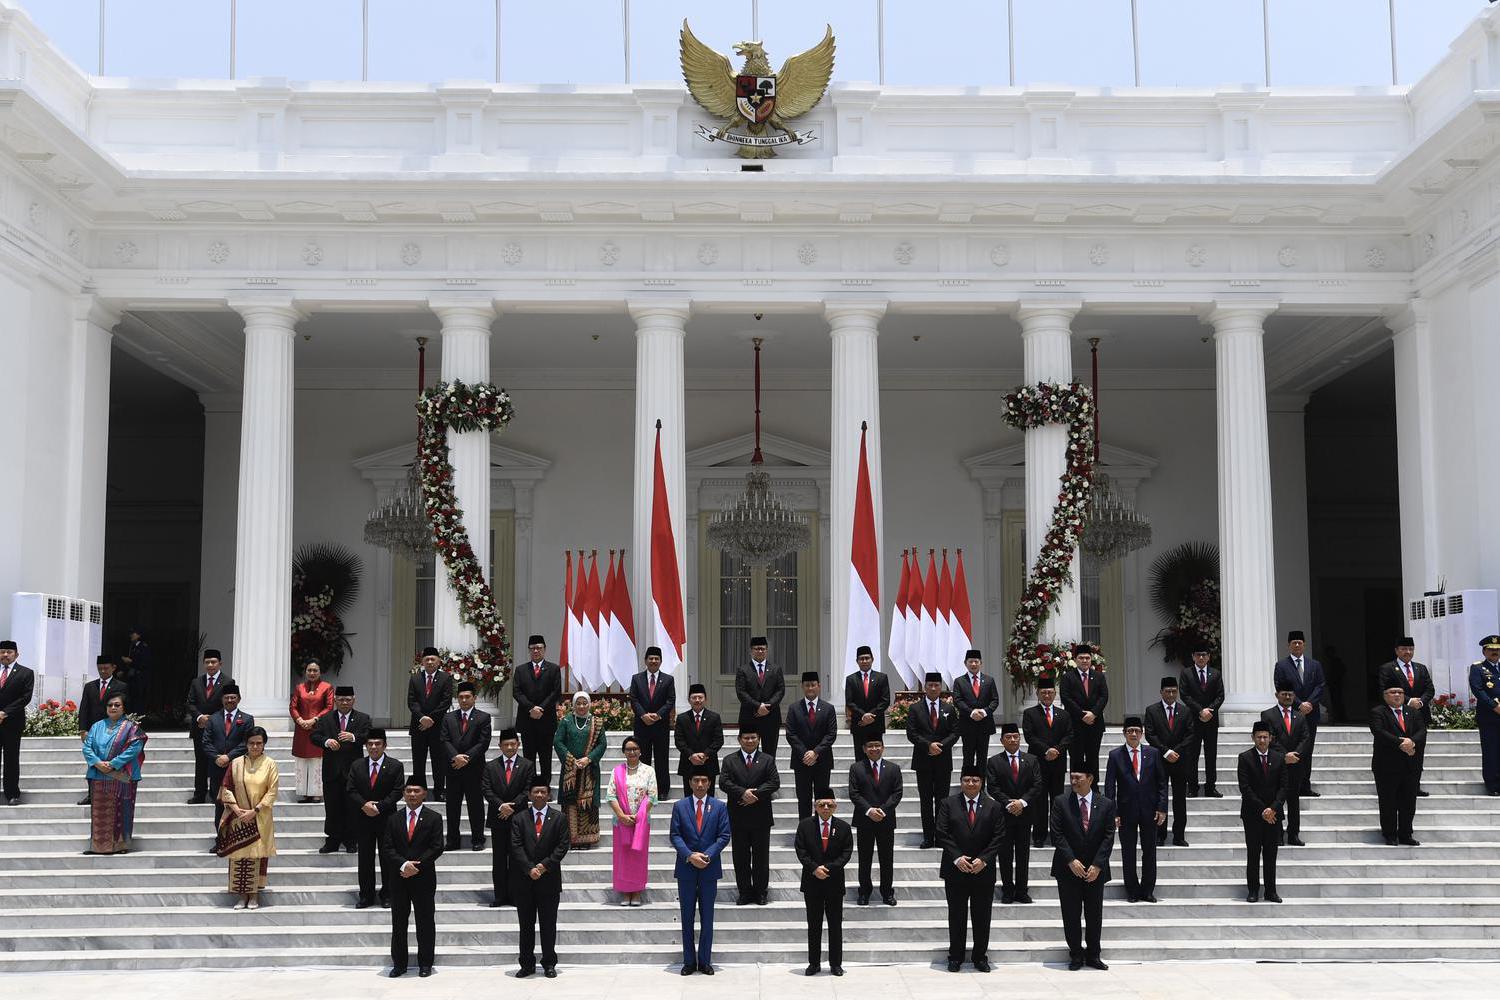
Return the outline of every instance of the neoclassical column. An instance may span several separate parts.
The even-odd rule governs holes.
[[[1208,318],[1215,331],[1219,538],[1221,573],[1221,655],[1226,687],[1225,713],[1257,713],[1274,700],[1270,671],[1277,658],[1274,570],[1274,541],[1263,332],[1264,319],[1276,309],[1275,301],[1256,300],[1244,302],[1221,302]]]
[[[685,373],[684,352],[685,326],[691,309],[688,300],[634,301],[627,305],[636,325],[636,386],[634,439],[632,549],[628,559],[638,644],[643,650],[655,633],[651,583],[651,530],[656,432],[660,420],[663,468],[677,556],[679,580],[685,591],[687,584],[685,552],[697,541],[686,534]],[[702,668],[690,653],[694,637],[687,633],[684,649],[686,676],[677,683],[679,707],[685,707],[689,682],[703,679]]]
[[[108,451],[112,328],[119,322],[119,314],[101,305],[94,295],[75,296],[69,359],[71,397],[68,401],[68,451],[63,523],[73,527],[64,533],[63,590],[65,594],[97,602],[103,599],[107,455]]]
[[[237,512],[233,644],[226,653],[231,674],[242,688],[242,706],[268,729],[289,729],[286,707],[290,689],[291,567],[293,524],[294,349],[296,324],[303,316],[289,296],[230,302],[244,320],[245,338]]]
[[[824,697],[842,707],[843,676],[854,667],[846,635],[851,581],[850,562],[862,423],[867,427],[865,438],[877,543],[883,544],[882,444],[879,387],[878,326],[887,309],[885,301],[825,302],[825,315],[829,323],[832,348],[830,462],[830,542],[826,549],[831,600],[831,638],[824,681]],[[884,629],[874,645],[880,669],[889,670],[884,653]],[[881,618],[884,623],[886,596],[883,581],[881,587]],[[887,552],[879,552],[882,579]]]
[[[1021,303],[1017,314],[1022,330],[1025,384],[1072,382],[1071,322],[1081,307],[1080,300],[1048,300]],[[1066,469],[1067,425],[1050,424],[1025,431],[1026,559],[1029,573],[1039,553],[1056,503],[1060,480]],[[1071,582],[1061,590],[1056,604],[1043,626],[1042,638],[1075,642],[1081,639],[1081,607],[1077,583],[1080,571],[1078,553],[1074,551]],[[998,649],[988,653],[992,661],[998,663],[1002,657]],[[1117,651],[1105,651],[1106,657]]]
[[[490,328],[496,314],[492,303],[487,299],[430,300],[429,306],[441,321],[441,378],[445,383],[459,380],[471,384],[490,380]],[[455,494],[462,511],[465,530],[488,579],[490,523],[490,433],[483,429],[463,432],[448,431],[448,440]],[[435,593],[434,640],[439,648],[465,650],[475,647],[479,639],[474,628],[461,622],[457,597],[448,581],[444,568],[439,564],[436,575],[441,582]]]
[[[1440,575],[1438,559],[1440,519],[1437,514],[1437,491],[1443,479],[1436,468],[1433,366],[1430,308],[1425,300],[1413,299],[1407,307],[1387,318],[1394,336],[1395,390],[1403,599],[1434,588]]]

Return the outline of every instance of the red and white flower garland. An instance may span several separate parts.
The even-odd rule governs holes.
[[[1066,469],[1061,477],[1058,498],[1035,564],[1029,573],[1015,615],[1006,652],[1006,669],[1017,686],[1031,686],[1041,675],[1055,676],[1071,664],[1071,642],[1037,644],[1043,623],[1058,601],[1061,589],[1071,581],[1071,565],[1090,502],[1093,474],[1094,444],[1094,401],[1091,391],[1082,384],[1039,383],[1020,387],[1005,397],[1005,421],[1023,431],[1054,423],[1067,424]]]
[[[458,599],[461,620],[477,630],[480,644],[473,650],[439,649],[445,667],[459,680],[473,681],[483,692],[494,693],[508,681],[512,672],[508,630],[498,613],[492,592],[463,523],[463,514],[454,491],[452,466],[449,460],[448,431],[502,430],[515,415],[509,394],[489,383],[467,384],[457,380],[425,390],[417,404],[420,417],[419,456],[422,497],[435,548],[442,560],[450,584]]]

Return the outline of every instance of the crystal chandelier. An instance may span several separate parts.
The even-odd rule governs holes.
[[[369,514],[364,529],[364,539],[366,543],[383,548],[417,563],[433,551],[431,531],[424,511],[418,462],[414,461],[408,468],[405,482],[396,489]],[[428,337],[417,337],[419,359],[418,366],[419,396],[425,387],[425,347]]]
[[[805,517],[787,508],[771,489],[770,476],[761,467],[764,461],[760,446],[760,355],[763,338],[753,338],[755,356],[754,379],[754,411],[755,445],[744,493],[731,505],[713,515],[707,531],[707,542],[712,548],[726,552],[751,566],[767,566],[789,553],[806,548],[810,542],[810,531]]]
[[[1138,513],[1114,488],[1109,476],[1103,472],[1099,456],[1100,443],[1098,369],[1098,336],[1089,339],[1091,347],[1095,430],[1095,469],[1088,515],[1082,530],[1080,547],[1104,564],[1110,563],[1150,544],[1152,539],[1152,529],[1149,521]]]

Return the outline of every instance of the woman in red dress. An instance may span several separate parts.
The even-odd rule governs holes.
[[[300,802],[321,801],[323,793],[321,763],[323,748],[312,739],[310,733],[318,718],[334,707],[334,688],[321,678],[321,666],[311,659],[304,667],[303,680],[292,689],[290,705],[290,715],[294,725],[292,749],[295,766],[296,789]]]

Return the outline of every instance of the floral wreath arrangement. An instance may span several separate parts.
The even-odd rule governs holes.
[[[301,547],[294,553],[292,594],[291,665],[293,672],[299,674],[308,660],[316,660],[326,674],[337,674],[352,651],[350,637],[355,634],[346,630],[343,616],[352,608],[358,592],[362,565],[357,555],[342,546],[315,544]]]
[[[472,650],[439,649],[444,667],[459,681],[473,681],[484,693],[496,693],[511,677],[511,651],[507,627],[498,614],[493,594],[463,523],[463,514],[454,491],[453,468],[449,459],[448,432],[501,431],[515,415],[510,394],[490,383],[467,384],[457,380],[441,383],[423,392],[417,404],[420,420],[419,449],[420,480],[425,513],[433,534],[434,547],[442,560],[450,584],[458,599],[460,619],[477,630],[480,644]]]
[[[1060,422],[1067,426],[1066,467],[1061,477],[1058,496],[1039,554],[1027,577],[1015,614],[1006,653],[1006,668],[1014,683],[1024,689],[1045,674],[1056,675],[1072,665],[1070,642],[1038,644],[1041,627],[1056,604],[1062,588],[1071,581],[1071,565],[1090,503],[1093,475],[1094,445],[1094,401],[1091,391],[1081,384],[1041,383],[1019,387],[1005,397],[1005,421],[1022,431]]]

